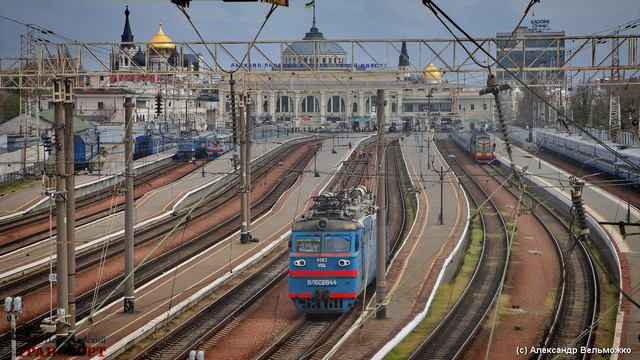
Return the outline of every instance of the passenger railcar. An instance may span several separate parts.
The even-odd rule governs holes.
[[[282,135],[286,135],[286,131],[282,128],[276,125],[268,124],[260,124],[260,125],[253,127],[251,131],[252,133],[252,139],[255,140]]]
[[[348,191],[344,190],[338,193],[328,193],[313,197],[314,203],[307,214],[293,224],[291,239],[291,250],[289,258],[289,296],[299,312],[314,314],[341,313],[350,311],[359,296],[376,275],[376,215],[371,194],[365,187],[360,186]]]
[[[615,179],[620,179],[627,180],[637,185],[640,185],[638,166],[640,168],[640,150],[636,147],[625,147],[609,142],[605,144],[616,150],[620,156],[620,158],[593,140],[584,138],[582,136],[554,130],[544,129],[534,129],[535,143],[544,151],[596,169],[600,172],[604,173]],[[620,159],[622,157],[636,165],[636,169]]]
[[[225,134],[221,135],[214,135],[207,138],[206,148],[207,154],[208,159],[215,159],[225,154],[233,149],[233,140],[231,134]]]
[[[74,171],[80,171],[84,170],[93,171],[93,160],[98,152],[98,143],[96,137],[90,133],[85,133],[81,134],[74,134]]]
[[[143,135],[135,138],[133,159],[135,160],[143,157],[159,153],[174,147],[175,140],[171,136],[159,135]]]
[[[476,132],[464,129],[459,129],[452,132],[453,141],[469,153],[477,163],[483,164],[487,164],[496,159],[493,149],[493,145],[489,134]]]

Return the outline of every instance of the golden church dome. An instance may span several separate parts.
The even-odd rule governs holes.
[[[165,56],[170,56],[175,50],[176,46],[170,38],[166,35],[164,33],[162,29],[162,24],[160,24],[158,32],[154,36],[149,42],[148,49],[150,56],[158,55]]]
[[[431,62],[428,66],[423,69],[423,75],[422,77],[428,81],[430,83],[438,83],[442,77],[442,74],[436,66],[432,63]]]

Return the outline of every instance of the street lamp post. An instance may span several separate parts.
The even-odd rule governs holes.
[[[317,154],[319,150],[319,145],[317,144],[315,144],[314,161],[314,177],[320,177],[320,175],[317,170]],[[317,139],[317,135],[315,135],[315,139]]]
[[[434,165],[432,164],[433,168],[432,170],[437,173],[439,177],[440,187],[440,212],[438,216],[438,224],[442,225],[443,223],[443,183],[445,174],[453,170],[450,168],[444,170],[442,166],[440,166],[440,170],[436,170]],[[432,163],[433,161],[434,158],[430,158]]]
[[[332,153],[334,154],[338,153],[337,152],[335,148],[335,132],[332,132]]]
[[[430,150],[431,134],[429,131],[427,134],[427,145],[428,159],[431,159]],[[430,164],[428,161],[427,166],[427,168],[430,169]]]
[[[435,90],[435,88],[430,88],[428,93],[426,96],[428,99],[427,110],[426,127],[425,125],[424,129],[429,129],[430,119],[430,106],[431,98],[433,97],[433,93]]]

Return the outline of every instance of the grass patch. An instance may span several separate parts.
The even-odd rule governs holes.
[[[604,271],[611,273],[610,269],[603,270],[600,266],[596,265],[597,278],[600,286],[599,311],[598,315],[599,320],[597,328],[595,332],[595,342],[593,347],[598,348],[610,348],[613,344],[614,339],[617,313],[619,298],[619,293],[617,289],[605,274]],[[607,264],[606,260],[600,251],[590,241],[584,243],[587,247],[591,257],[594,258],[597,264]],[[609,356],[599,355],[594,355],[593,359],[600,360],[609,359]]]
[[[415,220],[416,214],[417,204],[417,200],[406,165],[402,152],[403,151],[396,151],[396,156],[398,167],[398,171],[401,184],[401,188],[403,189],[405,196],[405,208],[407,220],[407,224],[411,224]],[[411,227],[412,226],[406,226],[404,232],[401,236],[405,239]]]
[[[6,181],[7,182],[0,182],[0,194],[8,194],[17,191],[33,187],[41,184],[42,180],[37,177],[32,177],[30,176],[23,179]]]

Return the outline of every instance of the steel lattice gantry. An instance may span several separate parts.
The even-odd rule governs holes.
[[[138,66],[116,70],[114,66],[114,54],[118,54],[123,43],[36,43],[36,58],[0,58],[0,88],[49,89],[52,77],[71,77],[76,79],[75,87],[83,88],[127,87],[132,89],[169,86],[196,89],[228,87],[229,72],[233,72],[239,89],[301,91],[313,88],[330,90],[420,88],[424,84],[408,81],[406,74],[423,73],[429,64],[434,64],[442,74],[440,85],[444,87],[449,83],[479,86],[485,81],[488,68],[482,66],[490,65],[493,72],[500,70],[493,60],[500,52],[501,62],[512,64],[507,70],[512,73],[553,74],[544,78],[545,83],[566,84],[566,79],[583,84],[593,84],[604,79],[613,71],[620,74],[620,81],[625,82],[639,78],[640,66],[638,59],[638,35],[608,35],[604,36],[564,36],[551,43],[548,36],[542,38],[549,44],[543,49],[557,60],[553,64],[535,63],[535,59],[521,62],[532,66],[517,65],[518,61],[503,61],[512,58],[513,53],[528,53],[530,47],[540,46],[535,37],[505,39],[501,38],[480,38],[474,40],[482,49],[470,41],[458,41],[451,39],[340,40],[324,40],[312,41],[320,49],[323,43],[337,43],[347,51],[346,62],[328,67],[308,61],[304,54],[296,54],[296,63],[283,63],[283,52],[299,41],[216,42],[206,43],[174,43],[178,58],[187,53],[197,54],[201,62],[198,70],[169,64],[161,70]],[[402,69],[397,68],[402,42],[406,42],[409,53],[409,67]],[[147,76],[149,81],[128,82],[132,77]],[[154,45],[146,43],[131,43],[137,47],[148,47]],[[149,64],[150,55],[147,51],[145,64]]]

